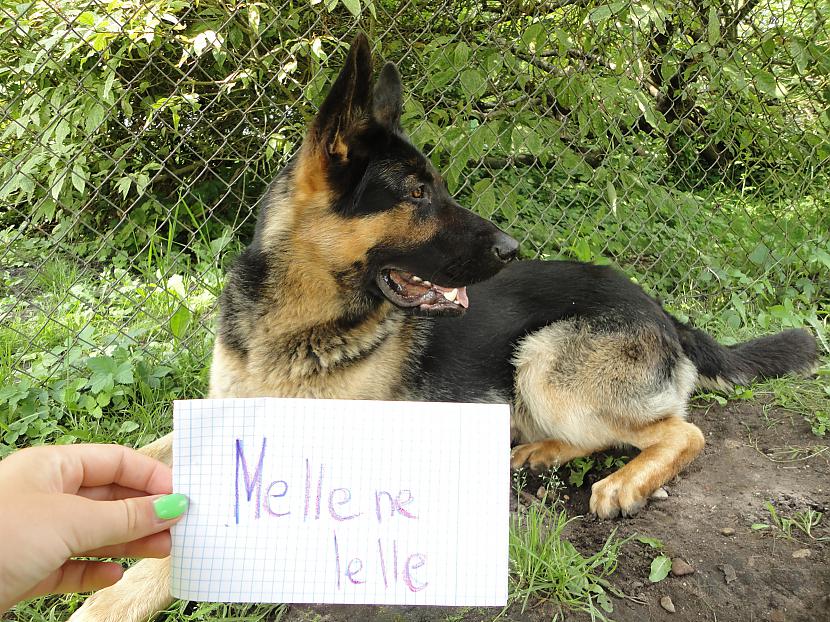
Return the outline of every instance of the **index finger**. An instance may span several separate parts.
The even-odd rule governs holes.
[[[172,492],[172,471],[169,466],[129,448],[117,445],[104,445],[82,444],[61,446],[65,454],[61,467],[65,492],[75,493],[82,487],[94,487],[114,484],[149,494],[167,494]]]

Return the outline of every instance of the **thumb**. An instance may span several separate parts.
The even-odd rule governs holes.
[[[102,547],[130,542],[168,529],[180,519],[189,506],[188,498],[184,495],[175,493],[166,495],[147,496],[108,501],[84,500],[86,506],[84,514],[86,518],[75,533],[76,537],[72,545],[74,555]]]

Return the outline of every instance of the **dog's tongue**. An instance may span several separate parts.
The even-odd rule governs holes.
[[[469,301],[465,287],[455,288],[444,287],[424,280],[407,272],[394,270],[390,270],[389,274],[397,286],[398,292],[410,305],[419,305],[423,307],[438,305],[454,304],[465,309],[469,308]]]
[[[466,290],[466,287],[454,288],[447,288],[433,284],[431,288],[441,293],[445,299],[456,302],[465,309],[469,308],[469,301]]]

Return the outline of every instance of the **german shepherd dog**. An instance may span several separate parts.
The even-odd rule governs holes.
[[[730,347],[719,346],[711,337],[676,320],[638,286],[611,267],[572,262],[514,261],[519,244],[493,224],[460,206],[450,195],[440,174],[410,142],[401,127],[402,87],[396,66],[385,64],[373,89],[369,41],[361,34],[353,43],[345,65],[309,129],[301,149],[268,189],[251,244],[232,267],[223,295],[210,377],[210,397],[284,396],[288,397],[489,402],[512,403],[513,467],[545,468],[621,444],[636,447],[641,452],[622,468],[593,485],[589,508],[601,518],[629,515],[642,508],[651,494],[693,459],[704,447],[703,433],[685,418],[689,396],[697,384],[727,385],[795,372],[808,373],[816,363],[816,342],[807,331],[793,330]],[[118,584],[91,597],[73,620],[138,622],[169,604],[167,560],[146,560],[134,566]],[[172,458],[169,436],[144,449],[169,463]]]

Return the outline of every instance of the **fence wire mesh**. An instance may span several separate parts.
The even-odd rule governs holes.
[[[615,262],[680,316],[715,326],[723,334],[826,321],[830,259],[827,162],[830,155],[830,34],[823,0],[691,0],[647,3],[580,0],[529,1],[318,0],[271,3],[216,0],[36,0],[20,3],[0,2],[0,337],[0,453],[31,439],[71,440],[88,436],[87,418],[105,438],[152,432],[153,397],[197,394],[204,387],[216,296],[221,289],[223,268],[250,236],[259,198],[269,181],[295,151],[355,32],[363,29],[373,42],[375,58],[398,62],[407,90],[403,122],[414,142],[428,153],[462,203],[501,225],[521,241],[525,256]],[[146,403],[147,419],[135,413]]]

